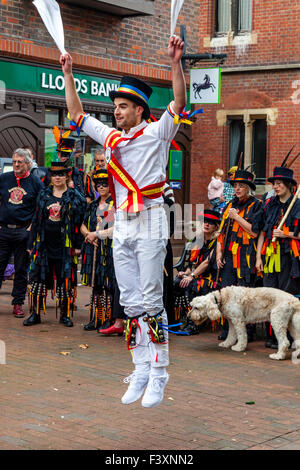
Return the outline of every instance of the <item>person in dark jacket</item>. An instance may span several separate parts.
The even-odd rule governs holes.
[[[84,215],[86,204],[84,196],[76,189],[68,187],[68,170],[60,162],[52,162],[50,170],[50,185],[40,192],[37,202],[37,206],[31,227],[29,249],[31,253],[31,261],[29,270],[30,286],[29,296],[30,304],[30,315],[24,322],[24,327],[41,323],[40,312],[42,308],[46,314],[46,302],[47,290],[52,288],[56,279],[56,289],[57,305],[60,309],[60,321],[67,327],[74,326],[71,317],[76,296],[77,274],[77,267],[78,257],[83,239],[80,232],[80,228]]]
[[[179,271],[178,275],[175,281],[176,286],[179,293],[183,291],[190,302],[196,296],[205,295],[216,288],[215,283],[217,273],[216,258],[217,231],[220,221],[220,213],[215,210],[207,209],[197,215],[203,222],[203,237],[197,238],[193,241],[188,266],[185,271]],[[199,329],[191,319],[187,319],[187,323],[183,331],[190,334],[199,334]]]
[[[1,199],[0,212],[0,287],[2,283],[5,269],[12,253],[14,257],[14,267],[15,271],[12,295],[13,314],[17,317],[21,318],[25,315],[22,307],[25,299],[27,287],[27,273],[29,258],[28,260],[27,244],[31,221],[34,215],[38,194],[42,190],[43,186],[42,182],[36,177],[30,174],[28,167],[30,160],[30,155],[27,150],[21,149],[16,149],[12,155],[13,171],[0,175],[0,195]]]

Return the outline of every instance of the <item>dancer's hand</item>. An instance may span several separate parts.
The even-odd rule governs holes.
[[[169,40],[168,51],[168,55],[171,60],[174,64],[179,63],[182,57],[184,49],[184,43],[179,36],[171,36]]]
[[[193,279],[193,277],[192,276],[188,276],[184,278],[183,278],[180,283],[179,285],[181,288],[185,288],[189,286],[189,285]]]
[[[278,229],[274,229],[273,232],[273,237],[278,238],[288,238],[288,237],[282,230]]]
[[[90,232],[86,235],[85,240],[85,242],[87,242],[91,244],[94,244],[95,246],[95,241],[96,242],[98,241],[97,232]],[[97,242],[96,244],[97,245]]]
[[[62,66],[62,70],[64,74],[65,75],[72,74],[72,58],[70,54],[68,53],[65,54],[60,56],[60,63]]]
[[[256,266],[255,266],[258,272],[263,272],[263,264],[261,256],[257,256],[256,261]]]

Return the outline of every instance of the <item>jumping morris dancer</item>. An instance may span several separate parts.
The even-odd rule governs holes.
[[[124,306],[127,319],[126,335],[128,347],[131,351],[135,370],[128,378],[129,386],[122,399],[123,404],[133,403],[143,395],[142,406],[152,407],[160,404],[169,376],[166,369],[169,363],[167,317],[163,303],[163,272],[168,234],[166,216],[164,211],[162,194],[166,178],[165,170],[167,165],[170,144],[179,127],[180,116],[186,104],[186,86],[181,64],[184,43],[177,37],[170,37],[168,49],[172,70],[174,100],[158,122],[147,123],[151,113],[148,103],[152,90],[147,84],[133,77],[123,77],[119,90],[110,92],[110,97],[114,103],[114,114],[118,129],[112,129],[84,112],[76,90],[72,73],[72,57],[67,53],[60,58],[66,85],[66,100],[71,119],[92,138],[106,148],[106,158],[110,181],[111,193],[116,202],[116,212],[113,239],[115,272],[120,290],[120,304]]]

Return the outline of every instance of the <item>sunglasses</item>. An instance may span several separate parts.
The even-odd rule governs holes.
[[[66,172],[51,172],[51,176],[54,177],[62,177],[66,176]]]
[[[107,188],[109,186],[108,182],[98,182],[97,181],[96,186],[102,186],[103,188]]]

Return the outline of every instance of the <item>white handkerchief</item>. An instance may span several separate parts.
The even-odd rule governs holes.
[[[175,30],[179,14],[180,11],[184,2],[184,0],[172,0],[171,7],[171,36],[174,35]]]
[[[52,37],[55,42],[61,53],[61,54],[65,54],[66,52],[64,45],[64,32],[62,20],[59,6],[55,0],[34,0],[33,3],[37,9],[48,31]]]

